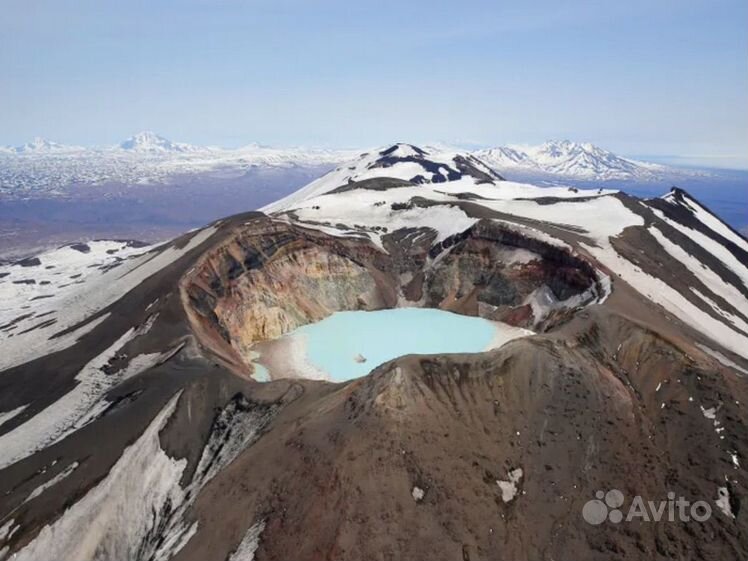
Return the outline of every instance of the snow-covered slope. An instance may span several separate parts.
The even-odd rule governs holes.
[[[18,322],[12,325],[5,325],[17,316],[19,310],[23,311],[29,321],[37,317],[38,310],[45,309],[50,300],[55,300],[76,292],[98,275],[118,266],[129,257],[146,252],[149,248],[140,242],[99,240],[86,243],[69,244],[10,264],[0,264],[0,324],[5,334],[10,334],[22,327]]]
[[[354,183],[384,177],[400,181],[403,185],[440,184],[465,179],[476,184],[501,181],[502,177],[492,169],[468,154],[449,151],[439,151],[435,149],[422,149],[409,144],[399,143],[394,145],[364,153],[354,160],[344,164],[289,196],[267,206],[262,210],[271,211],[285,208],[298,201],[339,189]]]
[[[590,143],[580,143],[564,140],[551,141],[535,146],[512,146],[491,148],[477,151],[474,155],[499,171],[509,174],[518,172],[578,179],[603,181],[612,180],[622,180],[651,181],[666,177],[692,173],[662,165],[623,158]]]

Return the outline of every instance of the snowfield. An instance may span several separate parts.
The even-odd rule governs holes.
[[[0,280],[2,293],[13,305],[0,310],[3,327],[0,331],[0,343],[4,352],[0,356],[0,371],[29,361],[34,358],[70,347],[81,337],[106,319],[105,315],[93,316],[124,296],[128,292],[209,238],[216,230],[217,226],[211,226],[195,232],[183,248],[176,248],[170,242],[153,249],[149,248],[134,252],[115,267],[105,258],[103,263],[94,259],[94,267],[78,268],[82,282],[69,287],[66,282],[57,286],[58,294],[53,286],[43,299],[38,299],[12,280],[16,276],[31,274],[18,269],[19,265],[12,265],[9,270],[0,269],[11,274]],[[53,262],[66,262],[65,267],[70,273],[69,264],[59,254],[52,252]],[[56,335],[83,322],[87,323],[64,335]],[[47,267],[41,263],[34,268]],[[64,256],[72,255],[64,251]],[[94,257],[100,257],[100,251]]]

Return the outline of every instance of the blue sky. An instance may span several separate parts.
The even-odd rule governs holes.
[[[625,154],[675,159],[685,164],[748,167],[748,2],[743,0],[587,2],[415,1],[180,0],[114,1],[2,0],[0,24],[0,144],[18,144],[36,135],[67,143],[110,144],[144,128],[179,141],[235,146],[251,142],[282,145],[366,146],[400,140],[415,142],[439,141],[469,145],[533,143],[556,137],[590,141]]]

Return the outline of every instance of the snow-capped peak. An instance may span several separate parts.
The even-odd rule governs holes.
[[[422,149],[413,145],[404,143],[397,143],[379,152],[383,156],[388,156],[396,158],[403,158],[424,156],[427,153]]]
[[[574,161],[596,165],[603,163],[620,163],[629,161],[623,159],[608,151],[589,143],[579,143],[566,140],[560,140],[558,141],[548,141],[536,147],[528,147],[525,152],[538,163],[551,165],[566,164],[567,162]]]
[[[538,168],[537,164],[529,157],[529,155],[520,149],[507,146],[501,146],[480,151],[477,156],[484,159],[496,168],[523,166],[529,168]]]
[[[31,154],[54,153],[75,151],[81,149],[80,147],[64,145],[41,137],[35,137],[33,140],[10,150],[20,154]]]
[[[188,144],[173,142],[150,131],[142,131],[123,141],[119,146],[121,149],[136,152],[160,153],[167,152],[186,152],[195,151],[197,148]]]
[[[545,174],[582,179],[607,180],[615,179],[620,180],[650,180],[659,174],[673,171],[665,166],[623,158],[609,151],[590,143],[582,143],[565,140],[552,140],[536,146],[512,145],[479,151],[475,154],[500,171],[507,170]]]
[[[286,209],[301,201],[324,194],[350,188],[355,184],[361,184],[376,180],[391,185],[407,185],[440,184],[464,180],[472,184],[494,184],[503,180],[502,176],[468,152],[464,153],[430,147],[428,149],[405,143],[398,143],[364,153],[356,159],[342,165],[289,196],[263,208],[266,213]]]

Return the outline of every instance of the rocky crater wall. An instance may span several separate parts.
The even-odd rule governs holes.
[[[205,347],[235,367],[245,368],[252,358],[254,343],[276,339],[302,325],[317,322],[337,311],[381,309],[399,307],[432,307],[497,320],[523,327],[537,327],[540,320],[536,303],[538,295],[555,302],[594,295],[597,281],[594,269],[585,261],[561,249],[521,235],[489,221],[482,221],[461,234],[434,245],[434,232],[424,228],[411,228],[388,233],[383,238],[384,252],[367,239],[337,236],[260,216],[241,225],[232,236],[206,253],[181,281],[182,299],[196,335]]]

